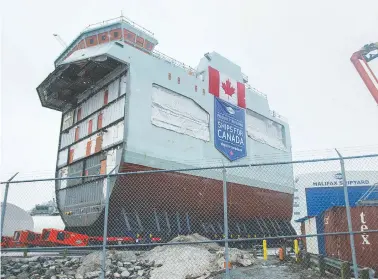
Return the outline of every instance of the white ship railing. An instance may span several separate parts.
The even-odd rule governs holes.
[[[271,109],[270,113],[272,117],[283,120],[283,121],[288,122],[288,119],[285,117],[277,113],[276,111],[272,110]]]
[[[247,83],[248,81],[248,76],[246,74],[242,73],[242,77],[244,82]]]
[[[247,83],[245,83],[246,88],[247,88],[253,91],[264,98],[267,99],[267,95],[258,90]]]
[[[119,17],[107,20],[93,24],[88,25],[85,29],[84,31],[94,28],[115,23],[125,22],[131,25],[135,28],[143,32],[147,33],[151,36],[154,36],[154,33],[147,29],[143,27],[129,19],[123,16],[122,16],[120,17]]]
[[[158,51],[154,50],[151,54],[155,57],[164,60],[169,63],[179,67],[187,71],[188,71],[189,74],[195,76],[197,75],[197,71],[193,68],[192,67],[181,62],[166,55]]]

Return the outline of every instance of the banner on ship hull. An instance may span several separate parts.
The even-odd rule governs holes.
[[[245,124],[245,110],[237,106],[231,104],[214,96],[214,144],[216,148],[220,152],[231,161],[246,157],[247,153],[246,145]]]

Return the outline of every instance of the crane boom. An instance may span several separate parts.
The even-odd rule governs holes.
[[[354,53],[353,54],[350,59],[357,71],[375,100],[378,105],[378,80],[371,68],[369,67],[368,62],[378,58],[378,43],[372,43],[366,45],[360,50]]]
[[[66,48],[67,46],[67,45],[58,34],[53,34],[53,35],[62,46]]]

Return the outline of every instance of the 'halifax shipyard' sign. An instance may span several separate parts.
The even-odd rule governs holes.
[[[313,182],[313,186],[343,186],[342,174],[340,173],[338,173],[334,175],[335,180],[315,182]],[[369,180],[347,180],[347,186],[363,186],[370,185],[370,184]]]

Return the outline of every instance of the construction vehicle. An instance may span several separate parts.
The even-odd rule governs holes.
[[[3,236],[1,239],[1,248],[47,247],[62,246],[70,246],[81,247],[91,245],[98,245],[103,243],[103,236],[94,237],[82,234],[58,229],[49,228],[43,229],[42,234],[27,230],[23,230],[15,231],[13,237],[7,236]],[[136,238],[127,236],[119,237],[107,237],[107,244],[110,245],[132,244],[139,243],[155,243],[163,241],[160,237],[152,236],[152,234],[145,236],[138,234]]]

